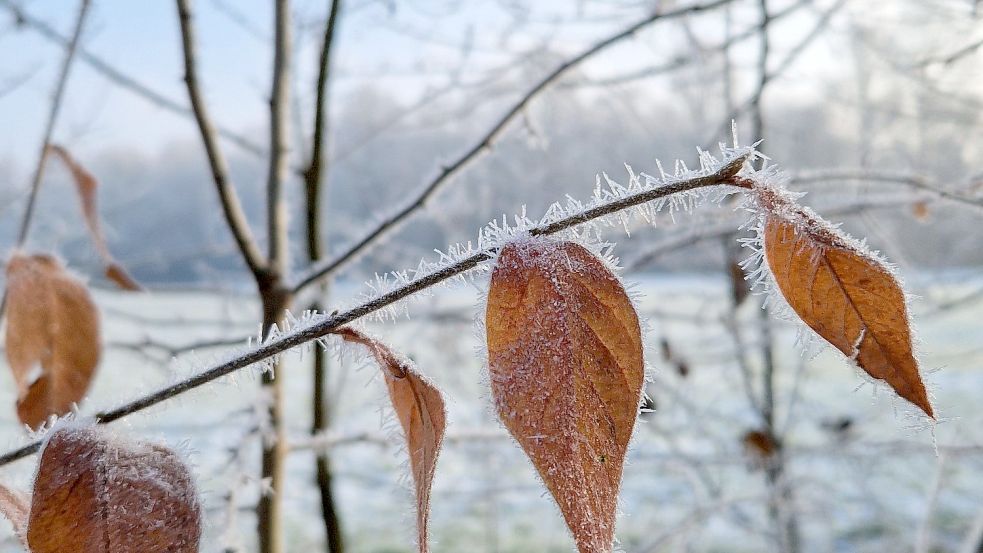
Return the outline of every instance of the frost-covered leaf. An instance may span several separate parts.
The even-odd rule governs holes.
[[[36,476],[27,532],[27,540],[33,553],[197,553],[201,532],[201,515],[198,497],[192,476],[181,458],[168,448],[155,444],[126,440],[95,426],[70,426],[54,430],[43,447]]]
[[[763,228],[764,251],[768,266],[781,293],[802,321],[873,377],[887,382],[898,395],[915,405],[931,418],[934,414],[914,355],[905,295],[897,279],[883,262],[811,212],[799,207],[786,198],[770,190],[763,190],[758,193],[767,212]]]
[[[95,177],[73,158],[64,147],[56,145],[50,145],[48,151],[63,161],[71,173],[79,195],[83,216],[91,237],[99,254],[106,266],[105,276],[123,290],[139,291],[143,288],[115,261],[108,248],[101,226],[97,205],[97,193],[98,183]]]
[[[333,331],[347,341],[362,344],[370,350],[383,371],[390,398],[405,437],[416,494],[418,540],[419,552],[424,553],[428,552],[428,523],[431,489],[437,461],[445,432],[446,420],[445,402],[439,390],[416,370],[412,363],[398,355],[383,343],[353,328],[343,328]]]
[[[600,260],[580,245],[534,238],[504,246],[492,275],[487,304],[486,323],[491,388],[499,416],[532,461],[559,506],[581,553],[600,553],[612,550],[618,494],[626,451],[639,410],[644,374],[641,334],[637,315],[621,283]]]
[[[30,506],[30,499],[29,495],[20,491],[10,489],[0,484],[0,513],[10,521],[19,539],[26,545],[25,531],[27,523]]]
[[[6,354],[18,391],[17,411],[21,422],[36,429],[51,415],[64,415],[83,398],[90,384],[100,357],[100,335],[98,311],[84,284],[67,272],[60,262],[51,256],[13,253],[7,267],[8,304],[7,311]]]

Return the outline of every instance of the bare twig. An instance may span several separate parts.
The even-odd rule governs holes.
[[[283,279],[288,266],[288,237],[286,205],[283,198],[282,188],[288,173],[288,135],[289,84],[291,36],[291,8],[289,0],[274,0],[274,35],[269,134],[270,144],[269,169],[266,190],[268,259],[266,269],[260,274],[254,273],[263,307],[263,325],[264,339],[268,337],[268,330],[282,322],[285,313],[290,307],[290,297],[283,288]],[[280,553],[285,550],[285,538],[283,530],[283,500],[286,477],[285,469],[287,449],[284,418],[283,377],[274,377],[280,366],[275,362],[271,371],[265,371],[262,376],[262,388],[269,399],[267,408],[269,436],[262,443],[261,477],[269,482],[270,493],[263,493],[259,499],[256,513],[260,553]]]
[[[309,165],[302,173],[305,189],[307,254],[310,263],[317,263],[323,256],[322,232],[320,223],[321,201],[325,172],[325,153],[327,149],[328,121],[332,50],[338,19],[341,9],[341,0],[332,0],[324,30],[318,68],[314,121]],[[341,524],[333,488],[334,475],[328,450],[317,450],[315,457],[316,482],[318,489],[328,552],[333,553],[344,553],[345,547]],[[318,347],[312,357],[312,411],[311,434],[315,436],[325,433],[329,425],[330,409],[325,397],[328,365],[327,353]],[[309,306],[312,311],[321,311],[324,307],[316,301]],[[322,295],[327,296],[327,283],[322,283]]]
[[[491,147],[494,141],[537,95],[570,70],[594,55],[627,38],[656,21],[680,17],[717,8],[733,0],[714,0],[709,2],[665,12],[656,12],[620,32],[597,43],[560,65],[530,88],[482,137],[479,141],[453,162],[445,166],[422,190],[414,199],[394,214],[388,217],[361,239],[338,255],[310,267],[300,275],[292,288],[295,293],[329,275],[373,244],[383,235],[417,210],[423,207],[431,196],[446,182],[459,172],[481,153]]]
[[[774,69],[761,75],[758,86],[753,94],[742,103],[731,110],[723,120],[721,125],[708,140],[710,144],[719,136],[726,132],[738,117],[760,103],[760,97],[765,89],[767,84],[785,73],[793,64],[824,31],[832,18],[842,7],[847,0],[839,0],[821,15],[812,29],[799,43],[795,45]],[[759,27],[763,32],[767,30],[767,20],[763,20]],[[752,136],[760,136],[756,134]]]
[[[48,149],[63,101],[63,97],[90,4],[90,0],[81,0],[79,7],[73,34],[67,47],[61,70],[57,79],[35,169],[25,210],[19,229],[16,243],[19,248],[25,243],[28,233],[37,197],[43,177],[46,164]]]
[[[267,195],[267,232],[269,269],[281,275],[286,267],[287,241],[286,224],[286,208],[282,195],[282,186],[287,174],[287,119],[289,100],[290,11],[289,3],[284,0],[277,0],[276,5],[273,75],[270,103],[270,157],[266,191]]]
[[[177,0],[177,6],[180,23],[185,73],[185,81],[193,111],[195,116],[208,158],[214,182],[216,186],[226,221],[249,269],[256,275],[263,272],[266,263],[252,235],[237,195],[229,177],[227,163],[216,139],[216,132],[202,97],[197,77],[195,46],[195,31],[190,6],[190,0]]]
[[[90,5],[90,0],[81,0],[79,6],[73,33],[67,47],[64,59],[55,86],[34,172],[24,213],[21,220],[16,242],[16,248],[22,247],[27,238],[34,211],[39,190],[43,179],[50,142],[56,125],[63,101],[64,94],[86,18]],[[5,311],[6,297],[6,288],[0,300],[0,318]]]
[[[193,111],[188,107],[177,102],[126,74],[103,59],[83,48],[78,48],[78,57],[96,72],[110,81],[161,108],[176,114],[190,118],[194,116]],[[46,39],[67,49],[71,46],[71,39],[63,35],[44,21],[35,17],[11,0],[0,0],[17,21],[33,29]],[[222,126],[216,126],[218,134],[244,150],[256,155],[266,155],[264,149],[244,136]]]
[[[636,80],[645,79],[677,69],[681,68],[691,63],[699,56],[715,52],[725,53],[733,46],[757,35],[762,30],[758,24],[741,32],[728,37],[725,41],[715,46],[696,52],[689,51],[661,64],[634,70],[623,74],[604,78],[571,83],[562,86],[573,88],[578,87],[601,87],[622,84]],[[771,25],[805,6],[810,4],[812,0],[804,0],[788,6],[771,15],[768,22],[764,23],[766,27]]]
[[[949,191],[923,175],[907,172],[881,171],[861,168],[852,170],[848,168],[804,173],[792,177],[791,182],[796,183],[807,183],[841,181],[889,182],[902,184],[925,191],[942,198],[977,208],[983,208],[983,198],[967,196]]]
[[[479,263],[494,258],[495,249],[486,249],[436,271],[417,278],[387,293],[348,310],[327,316],[319,321],[279,337],[227,361],[214,365],[196,375],[129,402],[112,410],[97,413],[94,418],[99,425],[109,423],[163,402],[246,367],[267,360],[292,348],[323,337],[342,326],[476,267]],[[739,157],[732,160],[712,174],[679,181],[657,188],[633,194],[531,229],[529,233],[535,236],[550,235],[595,219],[641,204],[687,191],[718,185],[731,185],[733,177],[745,163],[747,157]],[[0,456],[0,466],[32,454],[40,448],[41,442],[36,441]]]

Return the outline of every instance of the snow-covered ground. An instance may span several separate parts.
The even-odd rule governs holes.
[[[932,431],[884,387],[867,385],[838,353],[825,349],[814,357],[800,355],[792,325],[777,323],[778,422],[787,432],[789,471],[806,551],[909,551],[922,541],[936,551],[955,551],[983,508],[983,417],[978,405],[983,388],[983,303],[945,305],[983,287],[983,280],[970,273],[908,277],[926,298],[913,303],[924,369],[940,369],[928,375],[937,409],[946,421]],[[771,548],[762,474],[748,464],[739,438],[756,425],[735,360],[735,344],[720,322],[728,301],[723,278],[688,274],[640,278],[639,310],[651,323],[646,335],[654,380],[647,386],[657,411],[643,415],[625,470],[618,534],[625,551],[759,551]],[[408,355],[443,388],[449,399],[449,438],[439,463],[432,500],[432,551],[542,552],[574,550],[561,519],[522,453],[502,431],[491,412],[473,319],[481,295],[475,287],[461,285],[409,306],[410,319],[370,325],[371,330]],[[243,441],[257,421],[256,377],[245,375],[211,385],[113,425],[123,433],[158,439],[189,450],[208,514],[204,551],[220,551],[238,541],[247,552],[255,549],[252,510],[257,494],[258,443],[254,435]],[[333,461],[341,514],[351,552],[413,552],[412,503],[398,442],[388,432],[385,392],[371,363],[331,363]],[[96,295],[104,314],[106,353],[83,414],[109,407],[159,386],[220,356],[223,349],[202,349],[171,364],[159,362],[170,354],[155,348],[132,349],[149,339],[173,345],[256,334],[257,307],[251,299],[213,294],[181,293],[128,294],[101,292]],[[285,381],[290,433],[296,449],[290,454],[286,526],[290,551],[317,551],[324,540],[309,442],[311,369],[293,353],[278,376]],[[0,443],[14,448],[26,439],[14,415],[15,390],[8,369],[0,369]],[[35,458],[0,468],[0,483],[28,488]],[[665,337],[690,370],[685,378],[660,358],[658,344]],[[739,314],[747,343],[756,341],[754,306],[745,305]],[[0,522],[1,551],[19,551],[8,524]],[[835,433],[822,424],[848,417],[854,422],[849,432]],[[352,289],[341,285],[334,292],[342,297]]]

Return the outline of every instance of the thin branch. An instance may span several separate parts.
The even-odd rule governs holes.
[[[65,56],[57,79],[42,139],[25,209],[19,228],[15,248],[20,249],[26,241],[33,216],[37,198],[43,178],[50,143],[62,105],[64,94],[86,18],[90,5],[90,0],[81,0],[79,6],[73,33],[66,50]],[[0,318],[2,318],[6,306],[7,292],[6,287],[0,299]]]
[[[282,186],[288,171],[287,133],[289,97],[290,35],[290,27],[291,21],[289,3],[284,1],[276,1],[275,6],[275,25],[273,75],[270,102],[270,154],[267,184],[267,224],[268,258],[270,269],[281,275],[286,266],[287,242],[286,219],[286,206],[282,196]]]
[[[324,164],[325,136],[327,128],[328,97],[329,93],[328,85],[331,73],[331,54],[337,23],[337,17],[340,12],[341,0],[332,0],[325,28],[319,60],[319,65],[316,89],[316,100],[310,161],[303,174],[305,180],[307,195],[307,221],[311,228],[308,233],[308,255],[313,261],[321,256],[320,237],[318,212],[320,185],[322,179]]]
[[[83,27],[90,4],[90,0],[81,0],[73,33],[68,45],[52,98],[43,136],[24,214],[19,229],[16,244],[17,249],[22,247],[27,237],[37,197],[43,177],[46,164],[48,149],[61,108],[66,87]]]
[[[216,186],[226,221],[247,265],[254,275],[262,274],[266,263],[252,235],[237,195],[228,175],[228,166],[216,139],[216,133],[200,91],[197,75],[195,52],[195,31],[190,6],[190,0],[177,0],[177,6],[180,23],[185,73],[185,81],[192,107],[206,151],[214,182]]]
[[[941,198],[978,208],[983,208],[983,198],[967,196],[948,191],[924,176],[914,173],[883,171],[860,168],[858,169],[838,169],[805,173],[793,176],[791,182],[798,183],[808,183],[845,180],[885,182],[892,182],[906,185],[918,189],[926,191]]]
[[[821,15],[812,29],[801,41],[792,48],[775,69],[763,73],[755,93],[727,114],[721,125],[714,133],[708,142],[714,141],[716,137],[723,135],[729,130],[731,125],[739,116],[760,103],[760,97],[768,84],[786,72],[793,64],[823,32],[832,18],[842,7],[847,0],[839,0]],[[766,29],[768,25],[764,20],[759,28]]]
[[[932,65],[940,64],[945,66],[949,66],[963,58],[971,55],[983,47],[983,39],[978,39],[959,49],[948,54],[934,57],[929,57],[916,64],[915,67],[926,67]]]
[[[309,165],[302,173],[305,192],[307,257],[310,263],[317,263],[323,255],[320,212],[325,170],[325,152],[327,148],[328,122],[332,51],[341,7],[341,0],[331,0],[328,17],[325,23],[317,75],[314,122]],[[328,451],[318,450],[315,457],[315,477],[321,508],[321,516],[325,530],[327,549],[330,553],[344,553],[345,544],[333,487],[334,476]],[[318,347],[312,357],[312,407],[311,434],[315,436],[325,432],[329,425],[330,409],[325,397],[328,365],[327,353]],[[316,301],[309,308],[316,313],[324,308]],[[327,296],[327,284],[322,283],[321,296]]]
[[[388,217],[361,239],[339,255],[310,267],[300,275],[292,290],[297,292],[331,274],[375,242],[384,234],[417,210],[423,207],[431,196],[447,181],[459,172],[481,153],[489,148],[510,122],[514,120],[537,95],[570,70],[599,52],[633,35],[643,28],[659,20],[675,18],[710,10],[723,6],[733,0],[714,0],[707,3],[682,8],[662,13],[656,12],[622,31],[599,42],[560,65],[530,88],[491,128],[479,141],[453,162],[443,168],[434,179],[427,184],[415,199],[394,214]]]
[[[163,109],[188,118],[194,117],[193,111],[188,107],[177,102],[133,78],[84,48],[78,48],[78,57],[97,73],[119,86]],[[42,20],[30,14],[11,0],[0,0],[18,22],[30,27],[47,40],[61,46],[67,50],[71,44],[71,39],[65,36]],[[222,126],[216,126],[218,134],[249,153],[266,156],[266,150],[242,135]]]
[[[568,88],[595,87],[604,87],[652,77],[683,67],[693,62],[697,57],[715,52],[724,53],[731,47],[757,35],[761,30],[760,25],[756,25],[736,34],[732,35],[723,42],[715,46],[696,52],[690,51],[661,64],[630,71],[626,73],[600,79],[576,82],[561,86]],[[768,21],[764,23],[765,27],[769,26],[805,6],[810,4],[812,0],[804,0],[788,6],[771,15]]]
[[[323,337],[340,327],[453,277],[461,274],[494,257],[496,250],[489,248],[433,272],[417,278],[385,294],[343,312],[337,312],[314,323],[271,340],[252,350],[224,362],[214,365],[198,374],[127,403],[114,409],[96,414],[93,419],[99,424],[110,423],[168,400],[241,369],[274,357],[292,348]],[[712,174],[679,181],[624,197],[531,229],[528,234],[535,236],[551,235],[586,222],[635,206],[691,190],[719,185],[733,185],[732,177],[744,166],[748,156],[741,156],[732,160]],[[41,442],[36,441],[0,456],[0,466],[35,453],[40,448]]]

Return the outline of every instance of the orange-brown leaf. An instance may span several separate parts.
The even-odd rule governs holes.
[[[48,439],[43,448],[36,478],[27,531],[27,540],[33,553],[197,553],[201,529],[199,500],[191,474],[179,456],[169,449],[160,445],[123,440],[96,426],[57,429]]]
[[[445,431],[446,423],[445,403],[440,391],[417,371],[411,362],[402,358],[384,344],[355,329],[345,327],[334,331],[347,341],[362,344],[370,350],[383,371],[390,398],[406,440],[416,495],[418,546],[421,553],[428,551],[428,522],[432,484],[437,462]]]
[[[769,433],[759,430],[749,430],[742,436],[742,442],[745,452],[754,465],[761,468],[771,462],[778,449],[778,445]]]
[[[638,413],[644,376],[641,334],[637,315],[622,285],[600,260],[578,244],[538,239],[504,246],[492,275],[487,304],[486,323],[491,388],[499,416],[531,460],[559,506],[581,553],[610,552],[613,544],[617,500],[626,451]]]
[[[130,291],[142,291],[143,289],[122,266],[115,262],[111,262],[106,266],[105,275],[107,279],[115,283],[120,289]]]
[[[772,213],[767,216],[764,232],[764,248],[767,261],[779,289],[792,308],[804,322],[871,376],[887,382],[898,395],[917,406],[931,418],[934,414],[914,356],[905,296],[900,285],[889,269],[873,257],[860,251],[812,215],[799,210],[794,221],[783,215]]]
[[[930,215],[930,211],[926,200],[922,200],[915,203],[911,205],[912,213],[917,220],[923,222],[927,221]]]
[[[143,288],[115,261],[108,248],[101,226],[97,204],[97,196],[98,182],[95,177],[73,158],[64,147],[57,145],[49,145],[48,151],[58,157],[66,165],[73,177],[80,199],[83,216],[93,242],[99,254],[106,266],[106,276],[122,289],[132,291],[139,291]]]
[[[8,261],[7,272],[8,299],[6,339],[6,355],[18,388],[17,410],[20,420],[32,428],[37,428],[51,415],[64,415],[83,398],[89,386],[100,357],[100,336],[98,311],[84,284],[67,272],[58,260],[48,255],[28,255],[16,253]]]

